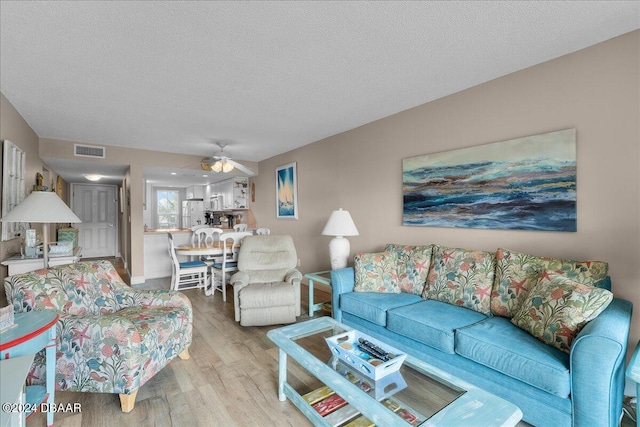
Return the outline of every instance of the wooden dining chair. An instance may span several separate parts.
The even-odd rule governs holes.
[[[220,240],[223,245],[223,254],[219,262],[215,262],[211,267],[212,281],[212,286],[214,291],[220,291],[223,297],[223,301],[226,301],[226,287],[230,274],[237,271],[237,263],[238,251],[243,238],[253,234],[249,232],[229,232],[220,235]]]
[[[172,269],[171,290],[181,290],[195,288],[202,289],[206,292],[208,276],[208,266],[202,260],[185,262],[179,262],[175,251],[173,235],[168,233],[169,252],[172,263]]]

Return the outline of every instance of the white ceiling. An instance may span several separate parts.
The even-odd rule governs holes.
[[[40,137],[210,156],[216,150],[213,141],[230,141],[228,149],[235,159],[258,161],[510,73],[543,62],[640,28],[640,2],[628,1],[382,2],[226,2],[0,1],[0,89]]]

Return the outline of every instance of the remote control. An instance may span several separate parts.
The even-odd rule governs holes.
[[[362,338],[358,338],[358,347],[363,351],[373,357],[381,360],[385,362],[395,357],[395,355],[388,353],[378,346],[371,342]]]

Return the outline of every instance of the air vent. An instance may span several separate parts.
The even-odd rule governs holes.
[[[97,158],[106,158],[106,151],[105,147],[90,146],[77,144],[74,144],[74,156]]]

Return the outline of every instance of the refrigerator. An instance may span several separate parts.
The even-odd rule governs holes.
[[[201,225],[205,224],[204,209],[204,202],[200,200],[188,200],[182,202],[182,228],[190,228],[197,225]]]

